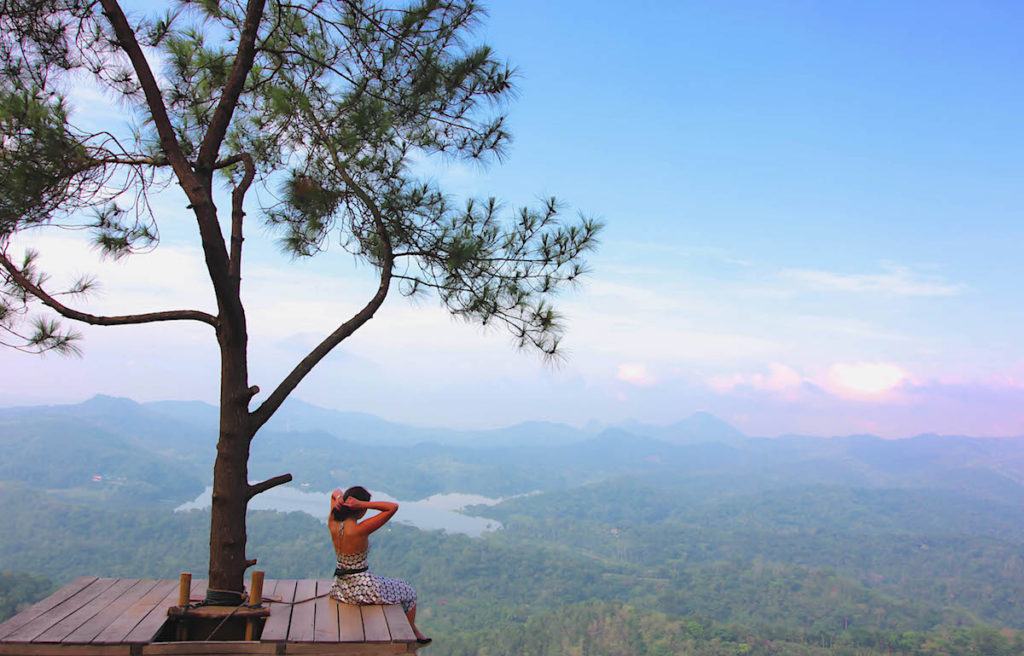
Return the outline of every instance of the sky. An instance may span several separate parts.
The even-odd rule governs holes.
[[[1024,7],[1018,3],[883,2],[494,2],[476,35],[517,67],[517,99],[508,107],[514,140],[506,162],[490,166],[424,161],[422,170],[454,197],[498,196],[510,210],[551,195],[607,225],[583,286],[556,299],[568,319],[565,361],[556,366],[514,348],[507,334],[453,321],[429,297],[412,303],[398,295],[303,382],[295,395],[311,403],[421,425],[486,428],[527,420],[670,423],[704,409],[755,435],[873,433],[893,438],[927,432],[992,436],[1024,435],[1024,266],[1018,254],[1024,239]],[[138,399],[217,399],[216,345],[206,326],[167,325],[83,329],[82,358],[40,357],[0,350],[0,405],[75,402],[99,392]],[[338,249],[298,264],[280,256],[269,232],[254,227],[249,233],[244,293],[250,323],[251,381],[268,391],[313,344],[362,305],[375,289],[373,275]],[[118,263],[102,262],[76,235],[38,233],[29,240],[56,281],[79,272],[98,272],[104,291],[86,305],[97,313],[214,306],[192,222],[181,194],[172,189],[155,201],[163,240],[157,251]],[[71,91],[81,119],[108,124],[124,123],[122,112],[82,82]]]

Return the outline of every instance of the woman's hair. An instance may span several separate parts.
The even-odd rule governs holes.
[[[371,500],[371,494],[367,489],[361,486],[354,486],[347,489],[342,496],[342,500],[353,497],[359,500],[367,502]],[[363,513],[365,510],[345,507],[332,509],[332,516],[337,521],[343,521],[351,517],[355,517]]]

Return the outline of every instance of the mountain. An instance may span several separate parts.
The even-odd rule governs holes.
[[[156,413],[145,404],[141,404],[129,399],[98,395],[78,404],[0,408],[0,421],[19,421],[29,419],[51,418],[90,426],[121,435],[152,450],[180,453],[208,448],[215,444],[217,434],[216,423],[205,425],[192,421],[192,415],[184,413],[179,416]],[[216,418],[216,410],[211,406],[195,402],[188,405],[196,413],[210,411]]]
[[[468,430],[416,427],[385,420],[370,414],[322,408],[297,399],[288,399],[266,425],[265,430],[284,432],[322,432],[350,442],[383,445],[409,445],[426,442],[439,444],[491,448],[537,446],[548,447],[582,443],[605,429],[598,422],[590,422],[583,430],[558,422],[528,421],[501,428]],[[679,445],[706,443],[739,444],[747,438],[743,433],[710,413],[699,412],[666,427],[631,421],[612,426],[636,436],[648,437]],[[147,408],[178,421],[216,431],[217,411],[214,406],[195,401],[159,401],[142,404]]]
[[[632,423],[583,431],[557,423],[532,422],[490,431],[453,431],[405,426],[368,415],[327,410],[296,402],[253,440],[250,463],[251,479],[292,471],[297,489],[318,492],[358,482],[407,502],[448,491],[507,498],[493,506],[473,506],[465,512],[498,521],[502,529],[473,538],[393,524],[374,537],[374,566],[415,583],[422,597],[424,624],[449,656],[483,653],[693,654],[924,655],[1024,653],[1024,610],[1018,602],[1024,581],[1024,440],[925,435],[897,441],[868,436],[749,438],[710,415],[699,414],[667,427]],[[32,601],[19,591],[41,575],[56,583],[78,575],[169,577],[180,571],[204,572],[208,550],[209,511],[173,512],[209,482],[216,435],[216,408],[197,402],[144,403],[102,396],[76,405],[0,409],[0,507],[4,508],[0,561],[18,577],[0,577],[0,609]],[[334,563],[321,519],[300,513],[250,512],[247,550],[273,578],[322,578]],[[558,632],[537,633],[558,619]],[[665,634],[683,642],[666,646]]]
[[[97,498],[115,498],[125,503],[147,503],[193,496],[203,489],[206,477],[197,465],[211,457],[204,446],[202,457],[185,446],[195,439],[193,430],[168,422],[159,422],[131,401],[101,397],[76,406],[48,406],[31,409],[0,409],[0,451],[5,455],[0,462],[0,481],[18,481],[41,488]]]
[[[726,422],[707,412],[698,412],[678,422],[665,426],[658,426],[632,421],[622,423],[617,426],[633,434],[656,438],[677,445],[707,443],[740,444],[747,439],[746,435]]]
[[[874,436],[750,438],[713,416],[703,412],[666,427],[633,422],[595,434],[558,423],[530,422],[493,430],[457,431],[406,426],[366,414],[332,411],[292,399],[253,441],[249,476],[254,480],[290,471],[298,483],[317,491],[359,482],[403,499],[420,499],[437,493],[464,492],[495,496],[562,490],[590,483],[630,477],[659,482],[681,490],[703,487],[725,493],[766,491],[794,485],[842,485],[869,488],[925,488],[957,490],[974,497],[1009,503],[1024,502],[1024,439],[983,439],[953,436],[922,436],[901,440],[886,440]],[[125,399],[99,396],[77,405],[0,409],[0,443],[6,455],[0,478],[87,490],[102,488],[90,479],[96,474],[120,485],[124,497],[176,499],[180,503],[209,480],[215,451],[217,408],[198,402],[167,401],[141,404]]]
[[[524,446],[528,445],[551,446],[583,441],[591,434],[560,423],[533,421],[496,429],[466,430],[416,427],[388,421],[366,413],[327,409],[290,397],[267,424],[264,430],[288,433],[321,432],[349,442],[380,445],[412,445],[420,443],[432,443],[465,446],[494,447]],[[159,401],[142,404],[146,408],[179,422],[214,431],[217,425],[217,408],[198,401]]]

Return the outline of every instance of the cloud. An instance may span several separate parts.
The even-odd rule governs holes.
[[[853,363],[837,363],[829,367],[824,385],[829,391],[839,396],[858,398],[881,398],[910,380],[909,374],[902,368],[892,363],[878,362],[855,362]]]
[[[754,390],[794,401],[806,390],[816,390],[840,399],[860,401],[894,401],[893,392],[899,390],[912,381],[910,374],[904,369],[896,364],[884,362],[841,362],[830,365],[823,372],[816,375],[806,375],[787,365],[776,363],[769,365],[767,373],[763,372],[729,374],[714,376],[708,380],[708,385],[714,390],[722,394],[746,390]]]
[[[96,277],[99,287],[84,300],[75,299],[72,305],[77,309],[102,314],[125,314],[168,309],[187,308],[215,312],[216,305],[199,248],[180,245],[162,245],[151,253],[129,257],[118,261],[101,258],[96,248],[80,235],[50,234],[17,235],[13,241],[15,255],[20,257],[20,249],[30,245],[39,252],[39,268],[52,276],[53,281],[47,287],[58,290],[85,272]]]
[[[781,277],[812,290],[857,293],[872,293],[896,296],[921,297],[946,297],[958,295],[965,289],[965,285],[948,283],[936,277],[923,276],[906,267],[891,265],[883,267],[885,272],[869,274],[847,274],[815,269],[786,269],[781,272]]]
[[[651,373],[646,365],[637,363],[625,363],[619,365],[617,369],[616,378],[620,381],[637,386],[649,386],[654,385],[657,381],[656,377]]]
[[[597,359],[595,371],[607,372],[609,367],[622,363],[647,362],[667,366],[700,363],[707,366],[723,362],[730,363],[769,358],[782,349],[777,337],[769,332],[752,329],[749,311],[707,290],[672,284],[647,286],[596,278],[585,283],[582,295],[561,303],[569,324],[568,341],[581,356],[581,362]]]
[[[630,416],[669,423],[703,407],[727,419],[746,415],[743,429],[757,435],[789,431],[836,433],[867,430],[900,435],[928,430],[1010,434],[1024,431],[1018,403],[1024,384],[1024,362],[1002,373],[956,367],[957,387],[921,382],[952,374],[941,358],[916,352],[923,340],[937,340],[933,325],[889,325],[841,295],[840,308],[802,303],[791,280],[787,298],[763,298],[749,290],[784,286],[768,269],[725,281],[667,270],[660,278],[601,269],[581,290],[558,299],[568,318],[569,361],[556,368],[544,366],[539,358],[515,351],[504,331],[451,320],[433,297],[411,304],[396,294],[369,324],[315,370],[297,392],[298,397],[326,406],[367,411],[401,421],[458,426],[497,425],[534,418],[581,423],[593,418],[614,422]],[[0,365],[18,373],[0,386],[0,404],[77,400],[98,391],[146,399],[195,397],[217,399],[217,351],[207,325],[168,325],[85,329],[85,359],[34,359],[0,351]],[[287,373],[306,350],[362,306],[375,287],[374,271],[331,256],[286,264],[254,238],[243,289],[250,325],[251,381],[268,390]],[[78,234],[32,237],[56,286],[76,272],[99,273],[104,293],[83,303],[83,307],[103,314],[179,307],[216,308],[199,247],[170,238],[155,253],[121,262],[100,262]],[[950,286],[906,271],[888,270],[877,276]],[[165,216],[175,219],[184,212],[169,199]],[[974,385],[970,404],[956,395]],[[51,381],[62,380],[59,399]]]
[[[759,390],[778,393],[790,396],[794,395],[805,382],[804,377],[793,368],[779,363],[769,365],[768,373],[737,374],[723,375],[712,377],[709,383],[712,388],[720,392],[728,392],[744,387]]]

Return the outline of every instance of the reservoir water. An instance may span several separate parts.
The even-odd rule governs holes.
[[[384,492],[373,490],[373,500],[395,501],[400,503],[400,509],[393,521],[408,524],[424,530],[444,530],[450,533],[460,533],[475,537],[500,528],[502,523],[492,519],[467,515],[460,511],[470,505],[495,505],[504,499],[473,494],[457,493],[437,494],[418,501],[399,501]],[[307,492],[291,486],[281,486],[258,495],[249,502],[249,509],[272,510],[284,512],[301,511],[325,522],[329,506],[330,492]],[[207,487],[197,498],[178,507],[176,511],[210,508],[213,487]]]

